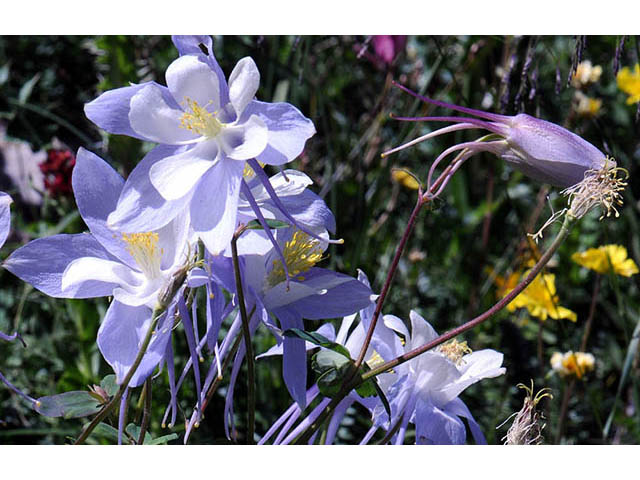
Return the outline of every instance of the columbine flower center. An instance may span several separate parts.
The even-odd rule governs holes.
[[[154,232],[148,232],[144,233],[134,233],[130,234],[124,233],[122,235],[123,240],[127,243],[127,249],[147,278],[157,278],[161,276],[161,263],[162,249],[158,248],[158,234]]]
[[[462,358],[464,355],[472,353],[472,350],[468,346],[466,341],[462,342],[458,342],[456,339],[452,339],[452,340],[448,342],[443,344],[436,348],[437,351],[445,356],[458,366],[462,362]]]
[[[207,138],[215,138],[225,126],[216,116],[216,112],[210,113],[206,108],[199,105],[198,102],[186,97],[183,103],[185,111],[180,120],[180,127]]]
[[[289,275],[299,281],[304,281],[305,278],[301,274],[307,271],[322,259],[323,250],[320,246],[320,241],[297,229],[290,240],[286,242],[283,251],[284,256]],[[281,259],[274,260],[272,269],[269,273],[267,279],[268,286],[272,287],[286,280],[286,275]]]

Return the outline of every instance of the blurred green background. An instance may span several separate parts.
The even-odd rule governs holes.
[[[493,348],[505,354],[506,375],[477,384],[461,394],[491,443],[500,443],[509,425],[495,428],[522,406],[523,393],[515,384],[535,382],[535,388],[551,387],[554,398],[541,404],[546,419],[545,443],[640,443],[640,397],[636,343],[631,343],[632,356],[627,354],[639,316],[638,275],[630,277],[603,276],[587,350],[596,356],[596,369],[577,382],[570,396],[562,439],[558,438],[558,419],[567,380],[551,374],[549,360],[554,351],[578,350],[593,294],[596,274],[573,263],[569,257],[576,251],[613,243],[625,246],[636,263],[640,263],[640,231],[638,225],[640,183],[636,179],[640,157],[637,110],[615,83],[617,70],[637,64],[640,50],[635,37],[541,37],[409,36],[381,49],[379,39],[362,36],[243,36],[214,38],[215,55],[227,76],[241,57],[252,56],[261,72],[260,100],[290,102],[312,119],[318,131],[291,167],[306,172],[335,214],[343,245],[331,247],[325,266],[354,275],[358,267],[368,274],[375,292],[380,289],[417,194],[392,178],[392,167],[407,168],[423,181],[433,158],[450,145],[475,138],[473,132],[455,132],[381,159],[380,153],[443,125],[395,121],[388,114],[415,116],[452,114],[415,100],[391,85],[392,79],[426,95],[460,105],[507,114],[525,112],[567,127],[616,159],[631,174],[620,218],[598,221],[599,212],[584,217],[546,270],[555,275],[560,304],[578,313],[577,323],[550,319],[542,323],[524,310],[504,311],[463,337],[472,349]],[[538,229],[551,214],[550,203],[559,209],[564,205],[556,190],[533,182],[490,155],[477,155],[456,174],[439,201],[422,214],[399,268],[384,311],[406,319],[414,308],[441,333],[488,309],[496,299],[495,275],[505,277],[522,266],[531,247],[525,235]],[[130,138],[105,134],[85,118],[82,106],[105,90],[150,80],[164,84],[164,71],[177,54],[169,37],[128,36],[66,37],[0,37],[0,123],[7,130],[3,142],[26,141],[34,152],[64,146],[74,152],[81,146],[100,154],[125,177],[152,146]],[[27,344],[0,342],[0,371],[14,384],[34,397],[88,388],[110,372],[94,341],[107,301],[52,300],[0,269],[0,331],[19,331]],[[33,201],[19,194],[33,184],[20,187],[5,171],[0,186],[14,197],[12,234],[0,253],[2,259],[28,240],[60,232],[77,233],[85,229],[70,194],[40,187]],[[79,433],[83,421],[41,418],[18,397],[0,385],[0,443],[63,443]],[[279,359],[259,359],[257,432],[262,435],[291,402],[282,381]],[[226,443],[222,426],[224,381],[190,443]],[[152,435],[184,432],[181,419],[172,431],[159,426],[169,396],[165,374],[154,380]],[[367,411],[350,409],[337,438],[340,443],[358,442],[370,425]],[[568,81],[578,64],[586,59],[603,69],[598,80],[578,89]],[[245,380],[241,375],[237,388],[235,413],[239,432],[244,433]],[[180,396],[181,407],[189,417],[196,397],[192,376],[187,377]],[[626,356],[630,371],[619,394],[608,438],[601,433],[614,404]],[[177,369],[187,360],[185,338],[174,335]],[[274,340],[264,332],[256,337],[256,352],[265,351]],[[579,106],[580,95],[602,102],[588,112]],[[130,419],[139,416],[134,392]],[[96,435],[93,442],[113,441]]]

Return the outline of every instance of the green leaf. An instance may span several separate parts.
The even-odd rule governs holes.
[[[30,96],[34,88],[40,77],[40,73],[37,73],[29,80],[22,86],[18,94],[18,100],[20,104],[26,103]]]
[[[115,428],[105,423],[102,422],[97,425],[93,431],[90,436],[93,437],[94,435],[103,437],[115,443],[118,441],[118,430]]]
[[[317,383],[320,391],[323,395],[330,398],[336,395],[340,389],[345,376],[350,370],[353,365],[353,361],[341,353],[331,350],[322,350],[313,356],[311,364],[312,368],[319,376]]]
[[[371,379],[371,381],[375,389],[377,394],[381,401],[389,418],[389,421],[391,421],[391,410],[390,405],[387,398],[383,391],[380,387],[378,383],[375,379]]]
[[[360,385],[356,388],[356,392],[363,398],[375,396],[377,392],[374,384],[377,383],[370,379]]]
[[[144,444],[153,445],[157,445],[166,444],[170,441],[178,439],[178,435],[174,433],[166,435],[165,435],[152,440],[149,440],[149,442],[147,442],[146,437]]]
[[[87,416],[97,413],[101,405],[99,401],[92,397],[88,391],[71,391],[51,396],[40,397],[33,408],[42,415],[50,417],[63,417],[67,419]]]
[[[290,224],[278,220],[270,219],[265,219],[265,223],[266,222],[270,229],[277,229],[286,228],[290,226]],[[246,229],[251,230],[263,230],[262,224],[257,220],[252,220],[246,225]]]
[[[110,397],[114,396],[117,392],[120,386],[116,382],[116,378],[115,374],[110,374],[101,379],[100,385],[107,393]]]
[[[349,351],[343,346],[329,340],[322,335],[316,332],[307,332],[303,330],[294,328],[283,331],[283,336],[294,338],[299,338],[317,345],[339,353],[348,359],[351,359]]]

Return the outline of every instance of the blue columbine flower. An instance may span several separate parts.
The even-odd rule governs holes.
[[[235,229],[239,195],[246,161],[253,158],[264,164],[279,165],[289,162],[301,153],[305,143],[315,132],[314,124],[289,103],[265,103],[254,99],[261,78],[254,62],[249,56],[240,60],[230,75],[228,84],[212,52],[212,40],[207,37],[173,37],[181,56],[168,67],[166,74],[167,88],[152,81],[106,92],[85,107],[86,114],[97,125],[112,133],[123,134],[161,144],[141,161],[127,180],[116,208],[109,218],[109,224],[128,231],[156,231],[185,210],[189,211],[193,228],[211,253],[217,254],[227,247]]]
[[[250,253],[246,248],[241,256],[242,264],[243,285],[252,303],[259,305],[279,319],[281,331],[293,328],[304,329],[303,318],[313,320],[343,317],[370,305],[372,301],[371,289],[353,277],[315,266],[323,257],[327,244],[293,227],[276,230],[275,238],[287,263],[282,262],[274,247],[266,250],[271,244],[266,238],[254,237],[253,247],[258,254]],[[301,405],[305,405],[307,370],[304,343],[301,339],[285,337],[283,341],[283,372],[285,383],[293,398]],[[211,266],[212,271],[229,291],[235,291],[235,287],[231,259],[223,257],[212,257]],[[285,273],[285,264],[290,275],[289,282]],[[274,332],[278,332],[273,323],[268,322]],[[316,233],[326,236],[326,230]]]
[[[455,145],[442,152],[433,163],[429,172],[427,187],[431,187],[434,170],[442,160],[454,153],[458,154],[434,196],[439,194],[453,174],[468,158],[477,153],[486,151],[497,155],[528,176],[536,180],[560,187],[569,187],[582,181],[587,171],[592,170],[598,171],[605,167],[614,169],[616,164],[597,148],[577,135],[555,124],[523,113],[513,116],[500,115],[450,104],[432,99],[416,94],[404,86],[398,85],[403,90],[428,103],[467,114],[473,117],[394,117],[399,120],[416,121],[435,121],[452,122],[456,124],[439,129],[382,154],[387,155],[433,137],[455,131],[471,129],[487,130],[491,134],[472,142],[466,142]]]
[[[466,429],[460,417],[466,418],[476,443],[486,443],[484,436],[469,410],[458,395],[469,386],[485,378],[492,378],[504,374],[505,370],[502,366],[503,355],[491,349],[487,349],[471,353],[465,342],[458,343],[455,339],[394,368],[399,378],[389,389],[387,397],[392,411],[392,417],[390,423],[386,411],[378,406],[374,412],[374,427],[398,428],[395,438],[395,444],[403,444],[408,423],[414,423],[416,428],[416,444],[463,444],[466,439]],[[427,321],[414,311],[410,311],[411,334],[400,319],[391,315],[384,315],[384,322],[405,338],[405,353],[428,343],[439,336]],[[392,360],[381,354],[385,361]]]
[[[189,243],[188,218],[182,214],[156,232],[130,233],[113,230],[107,224],[107,217],[115,207],[125,181],[104,160],[80,148],[72,178],[72,184],[78,208],[91,233],[62,234],[35,240],[15,251],[4,263],[4,267],[49,296],[61,298],[86,298],[110,296],[114,298],[99,329],[97,341],[104,358],[114,368],[118,382],[122,381],[138,352],[139,346],[149,326],[154,308],[158,305],[160,296],[165,294],[175,275],[187,262],[190,249]],[[130,383],[132,387],[139,386],[164,357],[173,319],[167,313],[162,320],[143,360]]]

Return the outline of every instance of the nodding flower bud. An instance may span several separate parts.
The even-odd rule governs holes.
[[[422,96],[397,83],[399,88],[428,103],[464,113],[471,116],[405,117],[392,117],[399,120],[410,121],[433,121],[450,122],[454,124],[434,131],[382,154],[385,156],[420,142],[439,135],[459,130],[476,129],[484,130],[491,133],[474,141],[457,144],[442,152],[432,164],[427,181],[427,190],[429,195],[436,196],[440,193],[455,171],[471,156],[480,152],[490,152],[500,157],[528,176],[538,181],[564,188],[572,186],[582,181],[587,171],[600,171],[606,164],[610,168],[615,168],[615,163],[597,148],[577,135],[555,124],[524,114],[509,116],[485,112],[442,102]],[[457,154],[438,179],[432,182],[433,173],[438,164],[455,151]]]
[[[528,176],[536,180],[556,186],[565,188],[576,184],[583,180],[585,173],[589,170],[601,170],[608,160],[609,168],[615,168],[615,163],[594,146],[577,135],[553,123],[524,114],[519,114],[506,121],[507,127],[505,138],[507,146],[501,157]]]

